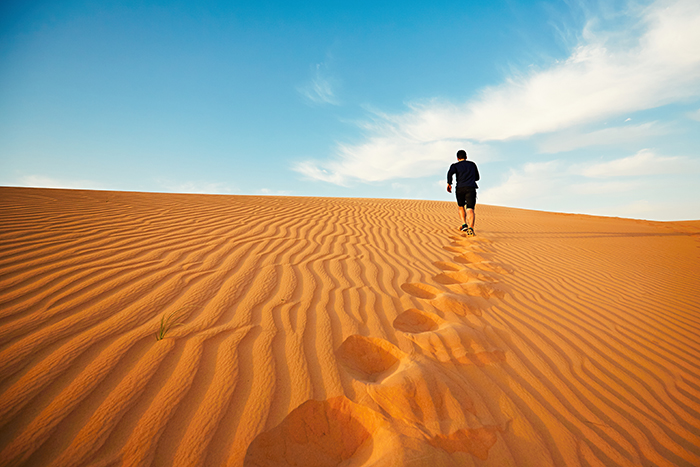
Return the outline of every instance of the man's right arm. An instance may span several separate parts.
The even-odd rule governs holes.
[[[452,164],[449,169],[447,175],[447,184],[450,185],[452,184],[452,179],[455,174],[456,174],[456,170],[454,164]]]
[[[452,192],[452,188],[451,184],[453,176],[456,171],[453,163],[448,171],[447,176],[447,192],[450,193]]]

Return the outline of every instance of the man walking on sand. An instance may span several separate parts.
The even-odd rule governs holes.
[[[463,223],[460,230],[466,232],[468,236],[475,236],[474,228],[475,216],[474,210],[476,202],[476,190],[479,186],[475,183],[480,179],[478,169],[475,163],[471,161],[467,161],[467,152],[461,148],[457,153],[458,162],[452,164],[447,174],[447,191],[452,194],[452,179],[456,174],[456,187],[455,192],[461,219]]]

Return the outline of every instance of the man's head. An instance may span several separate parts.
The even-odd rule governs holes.
[[[467,158],[467,154],[465,150],[461,149],[457,151],[457,159],[460,160],[466,160]]]

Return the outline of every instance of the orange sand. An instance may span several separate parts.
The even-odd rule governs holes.
[[[0,464],[35,466],[175,465],[180,466],[700,466],[700,222],[663,223],[477,206],[477,237],[471,239],[458,232],[455,204],[424,201],[152,194],[15,188],[0,188]],[[155,337],[163,316],[178,315],[178,323],[158,342]]]

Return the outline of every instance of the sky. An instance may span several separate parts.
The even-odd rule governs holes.
[[[553,1],[302,1],[4,1],[0,3],[0,185],[161,192],[455,200],[446,190],[446,173],[458,149],[465,149],[481,173],[478,203],[539,210],[659,220],[700,219],[700,3],[696,0],[644,1],[567,0]]]

